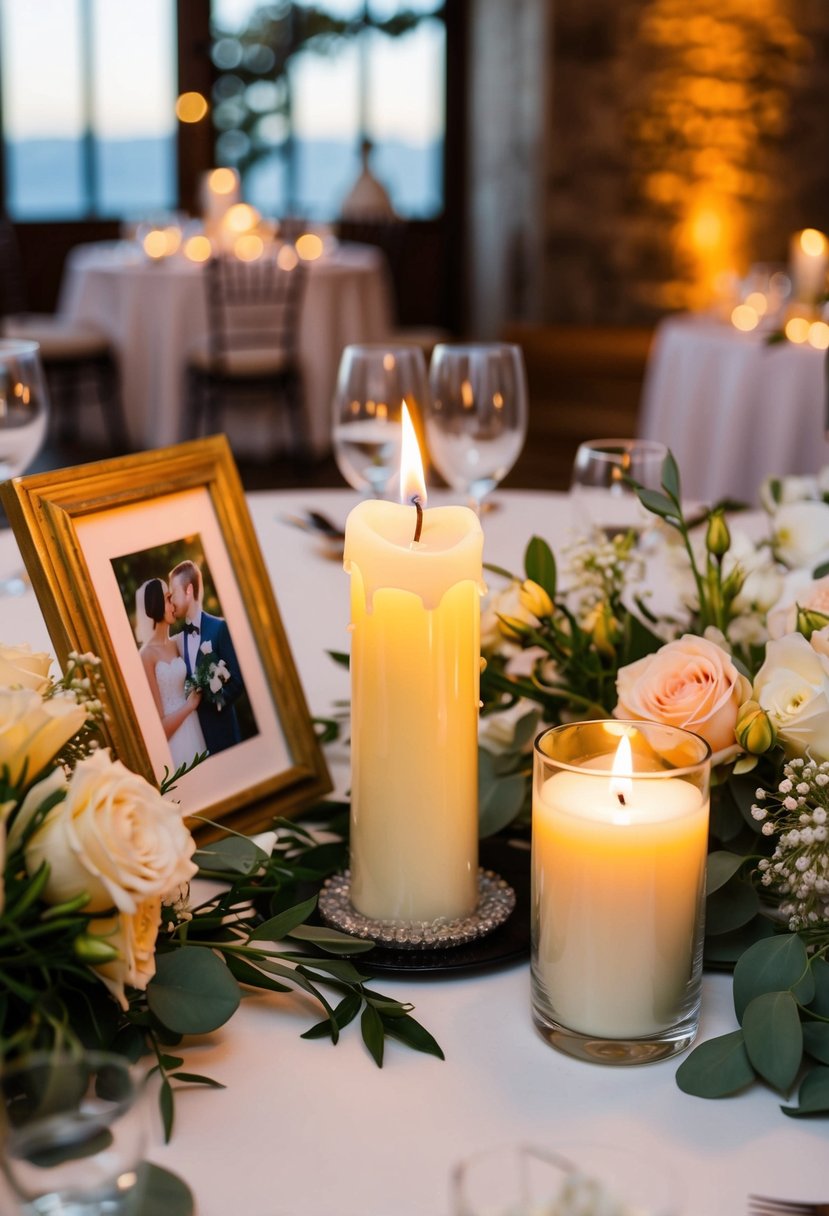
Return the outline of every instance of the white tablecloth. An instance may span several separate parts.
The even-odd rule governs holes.
[[[119,355],[124,406],[132,444],[139,449],[164,446],[184,439],[185,371],[188,348],[206,333],[207,319],[202,269],[181,256],[152,264],[129,244],[104,242],[75,247],[67,261],[58,309],[70,318],[95,324],[109,335]],[[302,308],[299,340],[307,421],[314,454],[323,455],[330,449],[331,405],[340,355],[345,344],[382,340],[388,335],[393,315],[387,265],[381,251],[369,246],[345,244],[308,265],[309,272]],[[255,405],[236,420],[225,411],[226,429],[236,455],[268,456],[285,440],[265,405],[258,412]],[[94,411],[82,420],[93,431],[100,424]]]
[[[665,319],[657,329],[647,367],[640,414],[639,436],[664,442],[679,461],[685,495],[693,499],[710,502],[726,496],[755,503],[759,483],[769,475],[814,473],[829,462],[829,443],[826,438],[825,352],[787,342],[769,347],[759,332],[744,334],[727,324],[705,317],[679,315]]]
[[[522,1141],[555,1148],[577,1141],[616,1144],[659,1164],[673,1180],[682,1216],[743,1216],[749,1191],[800,1198],[829,1198],[828,1121],[795,1121],[779,1112],[780,1097],[761,1087],[716,1103],[684,1096],[675,1085],[676,1060],[635,1068],[615,1068],[577,1062],[550,1048],[531,1023],[528,966],[518,964],[490,973],[374,981],[375,989],[415,1002],[415,1015],[435,1035],[446,1053],[445,1063],[389,1043],[382,1071],[372,1063],[353,1025],[337,1045],[298,1037],[319,1016],[302,996],[249,996],[224,1030],[188,1046],[186,1068],[213,1076],[228,1085],[225,1091],[194,1090],[179,1095],[173,1143],[154,1148],[153,1159],[184,1177],[197,1195],[198,1216],[448,1216],[448,1173],[458,1157],[504,1143]],[[348,674],[324,655],[347,647],[348,580],[339,563],[323,557],[316,540],[281,521],[303,507],[318,507],[342,522],[356,498],[347,491],[251,494],[249,504],[311,710],[323,714],[348,693]],[[566,498],[547,494],[501,492],[495,496],[502,508],[485,516],[485,560],[515,569],[529,537],[537,532],[554,543],[568,530]],[[4,639],[50,648],[33,595],[2,602]],[[729,976],[705,976],[701,1038],[736,1030]],[[0,535],[0,572],[14,562],[13,540]],[[334,765],[341,788],[346,778],[342,765]]]

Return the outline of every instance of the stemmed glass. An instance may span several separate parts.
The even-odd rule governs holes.
[[[427,444],[432,462],[450,487],[465,494],[476,511],[480,512],[484,499],[512,468],[525,443],[528,421],[528,399],[525,368],[520,346],[500,343],[461,343],[435,346],[430,365],[431,402],[427,410],[425,424]]]
[[[350,345],[343,349],[334,400],[332,441],[335,458],[345,480],[355,489],[378,498],[391,494],[399,475],[401,436],[401,412],[404,401],[415,418],[422,414],[428,397],[428,380],[425,359],[420,348],[413,345],[389,345],[379,343]]]
[[[36,456],[45,438],[49,411],[49,398],[41,361],[39,344],[31,341],[9,339],[0,341],[0,482],[22,474]],[[28,586],[20,573],[0,579],[0,595],[22,594]],[[1,525],[6,526],[4,517]]]
[[[634,481],[648,489],[659,489],[663,462],[667,454],[667,447],[658,441],[622,438],[588,440],[579,445],[574,462],[570,491],[573,531],[580,532],[600,531],[609,539],[628,531],[641,532],[652,519],[641,505],[630,482]]]

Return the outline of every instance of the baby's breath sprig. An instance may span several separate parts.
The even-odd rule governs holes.
[[[778,837],[773,855],[760,861],[761,883],[781,896],[780,910],[792,932],[808,933],[813,942],[823,939],[829,942],[829,763],[797,758],[784,765],[782,779],[774,792],[758,788],[751,814],[761,825],[763,835]]]

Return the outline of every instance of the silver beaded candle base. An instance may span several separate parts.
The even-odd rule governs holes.
[[[364,916],[353,907],[350,898],[350,871],[327,880],[320,894],[318,903],[320,914],[326,923],[352,936],[372,940],[380,944],[409,949],[447,948],[461,945],[485,936],[504,923],[515,908],[516,897],[513,888],[503,879],[492,871],[480,869],[478,875],[479,900],[475,910],[467,916],[454,919],[440,918],[430,921],[377,920]]]

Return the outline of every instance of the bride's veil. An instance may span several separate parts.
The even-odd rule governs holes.
[[[149,641],[154,631],[156,622],[147,613],[145,604],[147,587],[153,582],[164,582],[156,577],[144,582],[136,591],[135,616],[135,633],[138,643],[142,645]]]

